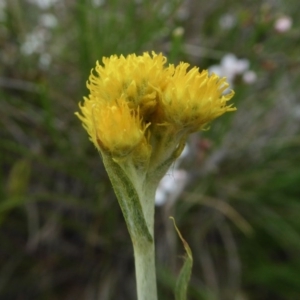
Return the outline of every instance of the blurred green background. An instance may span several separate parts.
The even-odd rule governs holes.
[[[227,73],[236,93],[233,101],[239,110],[222,117],[213,123],[210,130],[192,136],[189,141],[190,151],[179,167],[189,173],[189,180],[175,202],[168,201],[156,209],[156,239],[159,300],[174,299],[173,293],[175,281],[183,261],[184,250],[168,217],[174,216],[181,231],[193,251],[194,264],[189,293],[189,300],[300,300],[300,43],[299,1],[248,1],[110,0],[0,0],[0,211],[0,299],[8,300],[47,299],[102,299],[136,299],[133,254],[132,247],[122,215],[98,153],[89,141],[79,121],[74,115],[83,96],[88,94],[85,84],[91,69],[104,56],[152,51],[162,52],[174,63],[184,60],[203,69],[216,65]],[[233,53],[237,59],[224,62],[227,53]]]

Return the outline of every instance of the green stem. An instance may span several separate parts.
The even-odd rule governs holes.
[[[137,244],[133,244],[134,250],[136,277],[137,290],[138,300],[157,300],[156,276],[155,263],[155,251],[154,242],[148,242],[141,245]]]
[[[156,185],[151,185],[149,180],[146,187],[145,185],[142,194],[141,192],[140,198],[146,223],[150,234],[153,237],[152,240],[139,240],[133,241],[134,255],[135,260],[136,280],[137,288],[138,300],[157,300],[156,274],[155,259],[154,227],[154,214],[155,188]]]
[[[102,156],[104,164],[119,202],[122,211],[132,240],[134,251],[136,278],[138,300],[157,300],[156,276],[155,261],[154,230],[154,210],[155,192],[157,184],[153,183],[149,180],[145,183],[143,174],[138,174],[133,171],[129,165],[123,164],[122,167],[112,159],[112,157],[103,153]]]

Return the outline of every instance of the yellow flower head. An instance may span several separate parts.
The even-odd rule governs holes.
[[[207,70],[200,72],[198,68],[195,67],[188,71],[189,64],[185,63],[180,63],[175,69],[173,76],[170,79],[167,87],[162,95],[162,103],[164,108],[166,120],[169,123],[177,124],[178,128],[186,129],[188,133],[194,132],[202,129],[211,121],[228,111],[232,111],[237,110],[231,105],[227,106],[226,102],[232,98],[234,94],[233,90],[225,95],[223,93],[229,86],[225,78],[219,78],[216,74],[209,75]]]
[[[85,98],[80,108],[82,114],[75,113],[81,120],[95,146],[101,151],[107,151],[115,157],[121,157],[131,154],[138,160],[145,160],[150,157],[152,147],[154,152],[161,153],[162,133],[158,132],[161,125],[168,125],[169,133],[175,137],[168,137],[168,140],[178,141],[177,132],[189,133],[203,129],[206,124],[226,112],[236,110],[231,105],[227,106],[227,101],[233,97],[233,91],[224,95],[224,91],[228,88],[225,78],[220,78],[216,75],[209,76],[207,71],[200,72],[195,67],[188,71],[189,64],[181,63],[176,67],[173,65],[165,66],[166,58],[160,54],[151,54],[145,53],[140,56],[133,54],[126,57],[114,55],[108,58],[103,58],[103,65],[97,63],[89,78],[87,85],[90,91],[89,97]]]
[[[138,145],[143,142],[145,138],[144,133],[147,126],[141,121],[138,110],[134,111],[130,109],[127,102],[122,98],[111,104],[85,99],[85,105],[80,107],[84,116],[84,117],[76,113],[81,120],[91,139],[95,146],[100,150],[108,151],[121,157],[127,155]]]
[[[134,54],[129,55],[125,58],[122,54],[120,57],[114,55],[108,58],[103,58],[103,66],[97,62],[95,70],[90,76],[87,86],[91,92],[91,96],[97,101],[108,103],[113,103],[120,97],[125,98],[128,102],[129,107],[135,110],[139,108],[141,114],[145,119],[154,112],[157,104],[157,88],[162,90],[167,83],[169,73],[171,71],[163,67],[167,59],[161,54],[157,55],[153,52],[151,57],[148,53],[144,53],[141,57]]]

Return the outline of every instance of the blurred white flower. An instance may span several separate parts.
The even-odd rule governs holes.
[[[288,16],[284,16],[280,17],[275,21],[274,26],[275,30],[281,33],[288,31],[292,26],[292,18]]]
[[[257,79],[257,75],[254,71],[250,70],[246,71],[243,75],[243,81],[248,84],[253,84]]]
[[[220,65],[213,65],[209,67],[209,71],[210,73],[214,73],[222,77],[226,77],[229,84],[232,86],[234,80],[237,75],[242,75],[249,71],[249,67],[250,63],[247,59],[239,59],[233,54],[228,53],[221,60]],[[256,73],[254,76],[254,71],[250,71],[252,72],[252,79],[256,79]],[[250,84],[250,81],[246,82]]]
[[[45,43],[48,37],[48,35],[46,31],[42,29],[38,29],[26,35],[24,43],[21,46],[21,52],[25,55],[30,55],[34,53],[42,53],[44,49]]]
[[[187,145],[180,156],[164,177],[162,178],[156,191],[155,200],[155,205],[160,206],[164,205],[166,202],[171,203],[175,202],[183,190],[188,180],[188,174],[185,170],[177,169],[179,165],[183,158],[187,156],[190,150]]]
[[[43,13],[45,14],[41,14],[40,19],[40,24],[45,27],[49,28],[53,28],[57,26],[58,22],[56,17],[55,16],[55,15],[48,13]]]
[[[187,182],[188,177],[188,173],[184,170],[175,170],[171,172],[173,173],[172,174],[166,175],[163,177],[157,189],[155,197],[155,204],[158,206],[164,205],[167,201],[171,203],[176,201],[176,200],[183,190]]]

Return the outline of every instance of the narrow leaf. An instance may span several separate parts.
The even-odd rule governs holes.
[[[188,244],[182,236],[179,230],[176,225],[175,221],[173,217],[169,218],[173,220],[174,226],[176,230],[178,235],[182,242],[186,252],[184,264],[181,270],[177,279],[175,290],[175,300],[186,300],[187,298],[187,289],[189,281],[191,276],[191,272],[193,263],[193,259],[191,250]]]

